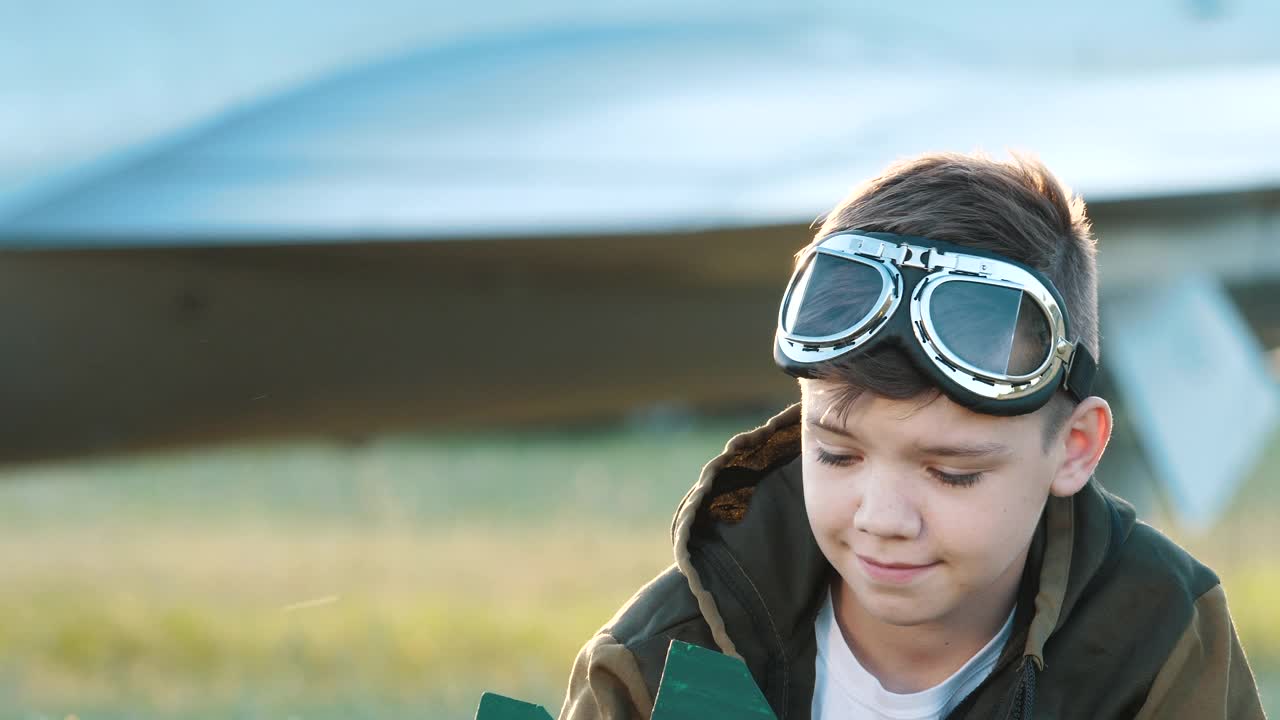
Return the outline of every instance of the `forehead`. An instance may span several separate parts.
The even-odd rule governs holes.
[[[864,429],[880,432],[889,431],[908,440],[942,436],[955,439],[1002,438],[1009,440],[1037,430],[1039,426],[1038,413],[1009,417],[994,416],[974,412],[956,403],[942,393],[929,393],[909,399],[893,400],[866,391],[848,403],[848,388],[838,383],[820,380],[803,380],[802,385],[802,411],[807,424],[818,421],[825,425],[854,431]]]

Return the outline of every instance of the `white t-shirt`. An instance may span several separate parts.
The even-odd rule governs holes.
[[[885,690],[878,680],[860,664],[848,646],[835,619],[832,597],[830,590],[816,621],[817,650],[815,690],[812,703],[812,720],[935,720],[949,713],[990,674],[1012,630],[1013,620],[1012,612],[999,632],[976,654],[952,675],[940,684],[922,691],[906,694],[893,693]]]

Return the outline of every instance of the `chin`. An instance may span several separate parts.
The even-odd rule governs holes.
[[[909,592],[900,594],[866,587],[853,588],[856,599],[868,614],[881,622],[891,625],[907,627],[929,623],[945,615],[946,609],[938,606],[938,599],[935,593]]]
[[[869,614],[881,622],[890,625],[906,627],[925,624],[937,619],[938,613],[927,607],[922,607],[919,601],[909,602],[903,597],[887,603],[874,598],[871,602],[864,602],[864,606]]]

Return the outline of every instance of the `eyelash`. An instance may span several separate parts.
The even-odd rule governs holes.
[[[949,486],[965,488],[970,487],[978,483],[982,477],[982,473],[955,474],[951,474],[936,470],[930,470],[940,481]]]
[[[821,448],[817,448],[816,452],[818,461],[825,464],[838,467],[843,467],[851,465],[857,460],[856,456],[850,455],[839,455],[828,452]]]
[[[955,474],[946,473],[932,468],[930,472],[944,484],[954,487],[970,487],[978,483],[982,479],[983,473]],[[851,465],[858,459],[855,455],[839,455],[828,452],[821,448],[816,448],[816,457],[819,462],[836,467],[843,467]]]

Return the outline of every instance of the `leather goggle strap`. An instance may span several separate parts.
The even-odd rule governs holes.
[[[1078,344],[1072,358],[1065,382],[1065,388],[1072,396],[1078,402],[1090,396],[1093,382],[1097,372],[1097,364],[1091,353],[1082,345]]]

